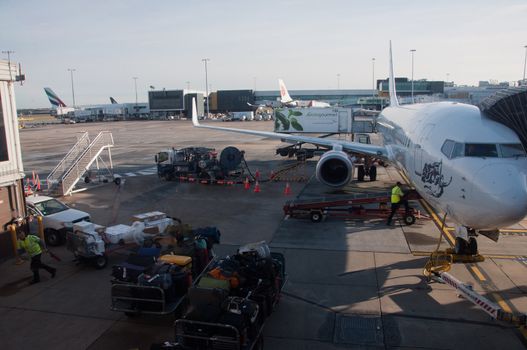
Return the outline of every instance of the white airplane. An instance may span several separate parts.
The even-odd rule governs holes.
[[[403,172],[421,196],[435,207],[443,211],[456,222],[456,253],[477,254],[476,236],[481,233],[497,242],[500,228],[507,227],[523,219],[527,214],[527,156],[519,138],[513,130],[492,120],[476,106],[452,102],[440,102],[399,106],[395,89],[391,44],[390,42],[390,77],[389,81],[390,107],[385,108],[378,117],[378,129],[383,138],[383,146],[370,145],[327,138],[321,138],[200,125],[194,113],[193,118],[194,126],[273,138],[292,143],[302,142],[332,148],[321,156],[316,167],[316,176],[319,181],[329,186],[338,187],[346,185],[352,178],[353,171],[352,154],[370,155],[387,161]]]
[[[47,87],[44,90],[52,106],[53,112],[54,112],[56,116],[62,116],[66,115],[70,112],[76,111],[75,110],[75,108],[69,107],[67,107],[65,103],[55,94],[51,88]]]
[[[290,107],[330,107],[329,103],[313,100],[306,101],[298,100],[293,100],[290,96],[283,80],[279,78],[280,97],[280,101],[283,106]]]

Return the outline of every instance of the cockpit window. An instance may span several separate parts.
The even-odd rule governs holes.
[[[455,144],[455,142],[451,140],[446,140],[443,145],[441,149],[441,152],[446,156],[449,158],[451,157],[451,154]]]
[[[456,142],[454,146],[453,151],[451,155],[451,158],[463,157],[465,152],[464,149],[464,144],[462,143]]]
[[[465,156],[470,157],[498,157],[497,147],[496,144],[490,144],[470,143],[465,144]]]
[[[501,156],[506,158],[509,157],[525,157],[526,153],[522,145],[523,144],[500,144]]]

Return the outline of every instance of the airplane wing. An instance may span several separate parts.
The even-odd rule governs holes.
[[[307,143],[335,149],[340,149],[347,151],[361,154],[374,156],[388,160],[390,155],[384,146],[380,146],[346,141],[327,138],[322,138],[296,135],[284,134],[272,132],[261,131],[240,129],[205,125],[201,125],[198,120],[197,113],[193,113],[192,116],[193,126],[200,128],[204,128],[252,135],[265,137],[282,140],[282,142],[293,143]]]

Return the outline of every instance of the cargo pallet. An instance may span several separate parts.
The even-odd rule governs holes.
[[[320,222],[326,217],[337,217],[353,219],[380,218],[387,219],[391,211],[390,198],[391,192],[383,192],[381,193],[359,193],[340,199],[317,198],[317,199],[287,201],[283,208],[284,215],[294,218],[310,217],[311,221],[316,223]],[[412,207],[407,214],[403,206],[398,210],[397,214],[404,219],[405,224],[410,225],[414,224],[416,220],[416,211]],[[405,196],[405,200],[417,200],[422,197],[414,190],[410,190]]]

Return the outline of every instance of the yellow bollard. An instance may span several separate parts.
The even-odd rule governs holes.
[[[42,242],[45,242],[44,229],[43,223],[43,219],[42,216],[37,216],[38,228],[38,235]]]
[[[13,224],[8,226],[9,231],[11,236],[12,244],[15,257],[15,264],[18,265],[23,263],[25,261],[20,258],[20,257],[18,253],[17,234],[16,230],[16,226],[17,225]]]

